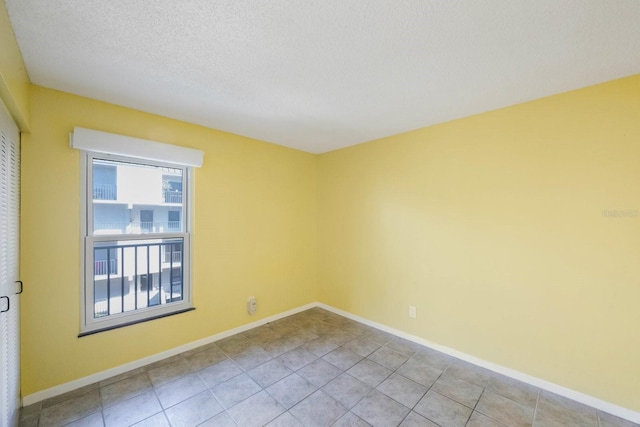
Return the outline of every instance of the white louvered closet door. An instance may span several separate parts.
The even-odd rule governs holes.
[[[20,148],[19,131],[0,99],[0,427],[14,427],[18,425],[20,399],[19,376],[19,316],[21,284],[17,284],[19,271],[19,242],[20,170]]]

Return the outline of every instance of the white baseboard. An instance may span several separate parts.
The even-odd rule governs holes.
[[[369,320],[322,303],[318,303],[317,306],[345,317],[394,335],[425,346],[462,360],[512,378],[539,388],[587,405],[602,411],[636,423],[640,423],[640,413],[631,410],[577,391],[550,382],[476,357],[432,342],[390,327]]]
[[[28,406],[46,399],[57,396],[120,374],[181,353],[203,345],[211,343],[227,337],[300,312],[315,307],[319,307],[391,334],[428,347],[462,360],[562,396],[636,423],[640,423],[640,413],[631,410],[597,398],[550,382],[476,357],[404,332],[369,320],[322,303],[315,302],[302,306],[198,340],[131,362],[41,391],[23,397],[22,401],[24,406]]]
[[[53,387],[22,397],[22,405],[27,406],[77,389],[147,365],[181,353],[222,339],[248,330],[262,325],[317,306],[317,303],[312,303],[271,316],[201,339],[137,360]]]

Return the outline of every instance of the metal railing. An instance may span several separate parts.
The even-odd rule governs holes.
[[[126,225],[127,233],[159,233],[169,231],[173,231],[180,230],[181,226],[181,221],[174,221],[164,222],[160,221],[152,222],[144,222],[131,222]]]
[[[99,276],[110,274],[114,275],[118,274],[117,265],[117,259],[110,259],[108,260],[94,260],[94,275]]]
[[[93,200],[117,200],[117,186],[109,184],[94,184],[93,189]],[[163,203],[179,204],[183,203],[183,192],[178,190],[163,190]]]
[[[181,221],[153,222],[145,222],[133,221],[135,222],[107,223],[98,223],[94,225],[94,232],[97,234],[128,234],[151,233],[160,233],[170,231],[181,231]]]
[[[182,203],[182,191],[176,190],[166,190],[164,191],[163,192],[163,202],[166,203],[174,203],[178,204]]]
[[[109,184],[94,184],[93,189],[93,200],[117,200],[117,186]]]
[[[166,250],[164,254],[164,262],[167,263],[181,264],[182,262],[182,252],[181,250],[177,250],[169,251],[171,250]]]
[[[94,246],[94,260],[97,253],[107,253],[107,260],[95,260],[93,285],[94,317],[97,318],[183,300],[183,239],[174,239],[162,241],[152,243],[130,243],[107,245]]]

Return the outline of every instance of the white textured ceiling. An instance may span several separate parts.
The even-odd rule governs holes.
[[[634,74],[640,73],[640,0],[225,0],[5,0],[30,78],[36,84],[251,137],[314,153],[319,153],[434,124]]]

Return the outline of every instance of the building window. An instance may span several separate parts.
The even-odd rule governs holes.
[[[168,229],[173,230],[177,230],[181,228],[180,217],[180,211],[169,211],[168,214]]]
[[[145,209],[140,211],[140,231],[146,233],[150,233],[155,231],[154,222],[154,213],[153,209]]]
[[[86,197],[84,208],[86,221],[85,242],[84,318],[82,335],[98,332],[191,309],[189,274],[189,188],[190,168],[122,156],[83,152],[86,174],[84,186]]]

